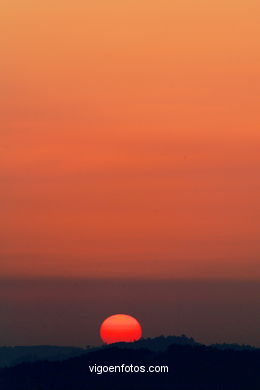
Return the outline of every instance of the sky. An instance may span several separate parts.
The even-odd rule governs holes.
[[[0,232],[0,278],[78,277],[93,278],[191,279],[210,280],[215,279],[260,280],[259,201],[260,195],[259,112],[260,62],[260,3],[255,0],[197,0],[160,0],[125,0],[67,1],[1,0],[0,27],[1,60],[0,65],[0,179],[1,183],[0,202],[1,213]]]
[[[164,280],[102,279],[50,279],[15,280],[2,280],[0,284],[0,345],[68,345],[75,346],[98,345],[102,344],[99,334],[99,329],[103,321],[112,314],[124,313],[135,316],[141,324],[144,338],[165,335],[186,335],[193,338],[199,342],[208,344],[217,343],[234,343],[254,345],[260,348],[260,320],[259,316],[260,306],[260,283],[251,281],[244,282],[232,281],[204,281],[192,280],[176,281]]]

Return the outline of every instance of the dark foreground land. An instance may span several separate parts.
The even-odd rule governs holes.
[[[162,390],[166,389],[187,390],[260,390],[260,349],[232,349],[215,346],[208,347],[195,343],[190,345],[173,344],[160,351],[153,349],[144,348],[142,344],[137,348],[129,348],[127,344],[94,350],[79,356],[60,361],[40,361],[23,363],[12,367],[0,369],[0,390],[94,390],[113,389]],[[146,370],[150,366],[169,366],[169,373],[107,373],[99,374],[90,372],[89,367],[95,365],[100,366],[116,366],[124,364],[128,366],[145,366]]]

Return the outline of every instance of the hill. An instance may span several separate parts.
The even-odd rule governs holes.
[[[11,368],[0,369],[0,388],[6,390],[111,390],[121,389],[128,390],[132,389],[143,390],[166,390],[170,389],[183,390],[260,390],[260,350],[232,350],[200,345],[181,345],[174,344],[162,351],[153,351],[146,348],[131,349],[126,345],[114,346],[102,348],[87,353],[80,356],[57,362],[43,361],[31,363],[24,363]],[[111,372],[99,374],[95,372],[94,367],[105,366],[120,366],[123,364],[129,367],[144,366],[146,372],[120,372]],[[149,372],[149,366],[168,366],[168,372],[159,373]]]

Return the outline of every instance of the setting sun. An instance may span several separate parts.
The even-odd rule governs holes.
[[[107,318],[102,324],[100,328],[100,336],[104,343],[109,344],[119,342],[131,342],[136,341],[140,339],[142,335],[142,330],[141,326],[137,320],[133,317],[128,315],[120,314],[116,314],[118,315],[113,315]]]

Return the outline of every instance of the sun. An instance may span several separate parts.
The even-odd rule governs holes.
[[[140,323],[133,317],[129,315],[121,314],[117,314],[109,317],[102,322],[100,329],[100,336],[102,340],[105,344],[109,344],[119,342],[132,342],[136,341],[140,339],[142,335],[142,329]]]

